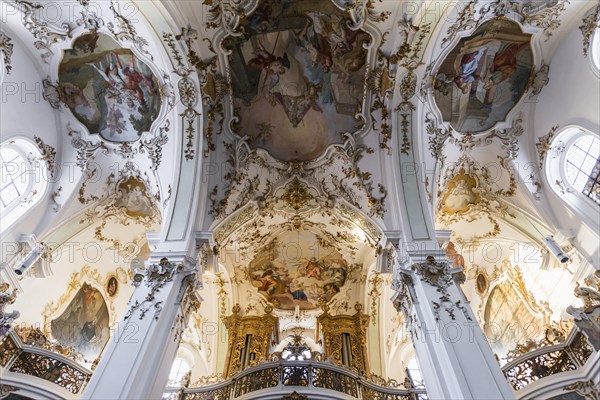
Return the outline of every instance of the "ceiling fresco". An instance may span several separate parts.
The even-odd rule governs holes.
[[[84,283],[61,315],[51,322],[51,327],[52,337],[65,347],[73,346],[75,350],[88,359],[92,360],[96,358],[101,352],[108,340],[110,335],[109,328],[109,314],[107,306],[100,292],[96,289],[86,283]]]
[[[280,1],[264,0],[250,17],[245,20],[243,27],[245,34],[239,37],[230,37],[224,41],[224,47],[231,51],[230,70],[233,93],[233,104],[242,126],[242,135],[252,137],[254,146],[266,149],[275,157],[286,161],[315,159],[329,144],[342,142],[342,133],[356,131],[354,115],[358,103],[363,97],[367,55],[364,45],[370,42],[370,35],[360,30],[349,30],[349,18],[328,0],[295,2],[288,0]]]
[[[148,66],[133,54],[130,49],[123,48],[109,36],[101,33],[92,32],[81,36],[74,43],[72,49],[66,51],[59,68],[59,82],[63,100],[76,118],[93,134],[99,134],[105,140],[116,142],[130,142],[138,140],[143,132],[149,131],[152,124],[157,117],[161,106],[161,98],[158,81]]]
[[[434,86],[434,98],[444,120],[449,122],[456,131],[463,132],[479,132],[491,129],[498,121],[504,121],[509,113],[525,92],[532,73],[533,59],[530,43],[531,35],[523,33],[517,23],[504,19],[495,19],[481,25],[471,36],[462,39],[443,61],[436,75]]]
[[[286,310],[293,309],[298,306],[303,310],[316,309],[321,301],[329,302],[341,289],[346,283],[349,272],[349,266],[339,252],[318,240],[316,235],[308,231],[296,231],[287,233],[274,240],[255,256],[248,266],[247,278],[251,283],[274,307]]]

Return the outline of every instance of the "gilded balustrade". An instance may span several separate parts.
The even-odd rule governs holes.
[[[239,398],[260,398],[270,393],[269,389],[283,396],[307,389],[312,391],[319,390],[324,395],[328,394],[333,398],[354,398],[368,400],[413,400],[419,398],[426,398],[426,392],[424,388],[405,388],[402,384],[392,387],[379,386],[352,372],[337,366],[320,362],[298,361],[278,361],[258,365],[247,369],[223,382],[201,387],[167,388],[163,399],[196,400],[231,400]]]
[[[91,377],[92,372],[66,357],[60,354],[38,347],[24,344],[18,334],[14,331],[10,331],[9,333],[0,339],[0,366],[5,371],[24,374],[34,376],[51,382],[67,390],[73,394],[80,394]]]
[[[515,390],[519,390],[534,382],[558,373],[573,371],[583,367],[594,351],[594,349],[585,336],[585,335],[575,328],[571,332],[564,343],[538,348],[532,351],[526,353],[510,361],[502,367],[503,372],[509,382]]]

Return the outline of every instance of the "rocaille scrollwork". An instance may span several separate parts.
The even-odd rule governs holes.
[[[0,50],[3,54],[3,62],[5,71],[7,75],[11,73],[12,67],[11,60],[13,52],[13,48],[12,39],[5,33],[0,31]]]
[[[466,308],[462,303],[462,299],[455,302],[449,297],[448,288],[454,283],[454,279],[450,265],[446,262],[437,262],[433,256],[428,256],[425,262],[413,264],[411,268],[424,281],[435,287],[440,294],[439,302],[432,301],[434,313],[436,320],[440,320],[439,310],[442,308],[446,311],[452,320],[456,319],[454,312],[454,308],[461,310],[468,321],[472,320]]]
[[[142,301],[137,300],[130,306],[125,315],[124,319],[129,319],[135,312],[139,310],[139,319],[142,320],[150,310],[154,310],[153,318],[158,319],[162,310],[162,301],[156,301],[155,295],[168,283],[172,281],[174,276],[183,270],[183,265],[172,263],[166,258],[162,258],[158,264],[151,264],[144,270],[138,270],[134,276],[133,282],[134,286],[139,287],[143,281],[150,291]]]
[[[478,27],[491,18],[498,17],[509,18],[514,20],[520,24],[541,29],[547,41],[552,35],[552,31],[556,30],[560,25],[559,18],[563,13],[571,0],[559,0],[549,6],[540,8],[539,6],[517,0],[495,0],[485,3],[477,10],[477,0],[472,0],[464,4],[458,13],[455,21],[447,30],[446,35],[441,42],[441,47],[444,47],[451,43],[458,34]]]
[[[9,292],[10,285],[7,283],[0,283],[0,337],[3,337],[10,329],[14,321],[19,317],[20,313],[16,310],[9,312],[5,311],[5,306],[13,304],[16,300],[17,294],[17,290],[16,288]]]
[[[583,50],[584,56],[588,56],[591,43],[591,39],[599,25],[600,17],[600,4],[597,4],[594,8],[590,9],[584,16],[582,20],[582,23],[579,27],[582,33],[583,37]]]
[[[80,393],[90,377],[89,376],[67,364],[63,362],[45,355],[27,352],[22,352],[13,363],[10,368],[10,371],[34,376],[51,382],[64,388],[74,394]]]

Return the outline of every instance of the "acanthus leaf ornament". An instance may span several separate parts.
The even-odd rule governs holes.
[[[475,18],[475,7],[477,3],[477,0],[467,2],[464,6],[459,12],[455,23],[450,26],[447,30],[446,35],[441,42],[441,47],[445,47],[447,44],[451,43],[458,33],[471,29],[475,28],[478,24],[478,22]]]
[[[531,101],[537,98],[544,86],[546,86],[549,82],[549,73],[550,67],[543,60],[540,66],[532,75],[530,79],[529,86],[531,92],[527,98],[528,101]]]
[[[40,19],[38,13],[45,7],[41,4],[22,0],[17,0],[16,3],[23,13],[23,17],[22,21],[25,28],[32,34],[35,39],[34,45],[37,49],[42,51],[42,60],[46,63],[55,54],[50,48],[56,43],[68,39],[72,37],[72,27],[66,23],[62,25],[61,30],[56,29]]]
[[[140,142],[140,147],[139,149],[140,153],[148,153],[149,158],[152,162],[151,170],[156,171],[161,162],[162,154],[162,147],[167,143],[169,138],[166,133],[170,131],[170,121],[167,119],[164,126],[159,128],[159,134],[153,138],[142,140]]]
[[[19,311],[6,312],[5,307],[14,303],[16,300],[17,289],[13,289],[12,293],[8,290],[10,286],[6,283],[0,283],[0,337],[3,337],[10,329],[13,323],[20,315]]]
[[[385,21],[392,13],[389,11],[377,12],[373,4],[373,0],[332,0],[337,7],[347,11],[350,15],[352,22],[349,27],[355,30],[360,28],[366,21],[381,22]]]
[[[55,161],[56,159],[56,149],[53,147],[47,144],[38,136],[34,136],[34,139],[40,150],[41,156],[41,161],[45,162],[49,173],[51,178],[54,178],[56,171]]]
[[[425,262],[413,264],[411,268],[423,281],[435,287],[440,294],[439,302],[432,301],[434,313],[436,320],[440,320],[439,310],[442,308],[446,311],[452,320],[456,319],[454,308],[461,310],[468,321],[473,321],[467,310],[462,303],[462,300],[454,301],[451,299],[448,289],[452,284],[456,284],[453,272],[447,262],[437,262],[433,256],[428,256]],[[461,278],[459,275],[460,280],[464,277],[464,273]]]
[[[11,60],[13,52],[13,48],[12,39],[5,33],[0,31],[0,50],[3,54],[3,59],[4,67],[6,71],[7,75],[11,73],[12,67]]]
[[[552,35],[552,31],[556,29],[560,26],[559,16],[564,12],[566,7],[570,1],[568,0],[558,0],[553,6],[539,8],[539,6],[529,4],[516,0],[495,0],[486,4],[479,9],[480,17],[478,22],[483,20],[488,16],[502,17],[507,16],[522,24],[542,29],[547,41]]]
[[[551,144],[554,137],[560,125],[554,125],[547,134],[539,137],[537,142],[535,143],[538,157],[539,166],[540,170],[541,170],[545,161],[545,157],[547,152],[552,148]]]
[[[49,77],[42,81],[43,89],[42,95],[45,100],[49,102],[50,106],[54,109],[59,109],[61,105],[61,92],[58,83],[52,83]]]
[[[102,141],[95,143],[86,140],[82,138],[80,131],[75,130],[71,128],[70,124],[67,125],[68,132],[68,136],[72,137],[71,142],[72,145],[77,151],[76,165],[81,168],[82,171],[84,171],[88,162],[93,156],[98,149],[102,149],[105,154],[108,154],[109,150]]]
[[[208,15],[208,21],[205,26],[209,29],[222,27],[229,35],[238,36],[244,32],[238,27],[243,17],[251,14],[258,4],[258,0],[203,0],[203,4],[209,6]]]
[[[137,34],[137,32],[132,22],[121,13],[118,5],[116,6],[114,0],[110,0],[110,9],[113,13],[116,24],[112,22],[107,22],[107,27],[116,39],[121,42],[126,41],[133,43],[134,47],[153,61],[155,59],[152,55],[146,48],[148,45],[148,41],[144,38]],[[128,7],[135,7],[134,3],[127,3]]]
[[[523,122],[523,116],[520,112],[513,120],[510,128],[502,129],[493,129],[486,137],[477,139],[475,145],[489,144],[493,143],[493,138],[499,139],[507,152],[507,156],[511,159],[516,159],[519,148],[518,137],[522,135],[524,131],[522,124]]]
[[[598,4],[586,13],[582,20],[582,23],[579,27],[582,33],[583,37],[583,52],[584,56],[588,56],[591,44],[591,39],[594,33],[599,26],[600,20],[600,4]]]
[[[162,310],[163,301],[156,301],[155,295],[168,283],[173,281],[174,276],[183,270],[183,265],[172,263],[166,258],[162,258],[158,264],[151,264],[144,270],[137,270],[133,279],[133,285],[138,288],[144,282],[149,291],[142,301],[136,300],[129,308],[124,318],[129,319],[135,312],[139,310],[139,319],[142,320],[149,311],[154,310],[153,318],[156,320],[158,319]]]
[[[445,129],[439,127],[436,123],[435,118],[432,113],[427,113],[425,120],[426,128],[429,138],[429,149],[431,154],[433,158],[442,163],[444,158],[443,152],[443,148],[448,138],[452,137],[452,130],[450,127]]]

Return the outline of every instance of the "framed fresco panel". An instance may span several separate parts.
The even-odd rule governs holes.
[[[105,301],[100,291],[85,282],[72,299],[61,315],[51,321],[50,326],[52,337],[65,347],[73,347],[76,351],[80,353],[88,360],[94,360],[102,351],[108,340],[110,335],[109,324],[109,312]]]
[[[161,98],[158,81],[150,68],[129,49],[123,48],[109,36],[98,32],[92,32],[78,37],[70,50],[66,50],[59,68],[59,85],[62,99],[73,114],[88,130],[92,134],[98,134],[105,140],[116,142],[130,142],[138,140],[143,132],[149,131],[153,122],[158,116],[161,105]]]
[[[454,49],[448,54],[438,69],[434,83],[434,99],[443,117],[456,131],[475,133],[490,129],[498,122],[505,120],[508,114],[521,98],[526,90],[532,73],[533,57],[530,43],[531,35],[523,33],[517,23],[504,19],[494,19],[483,24],[471,36],[461,39]]]

